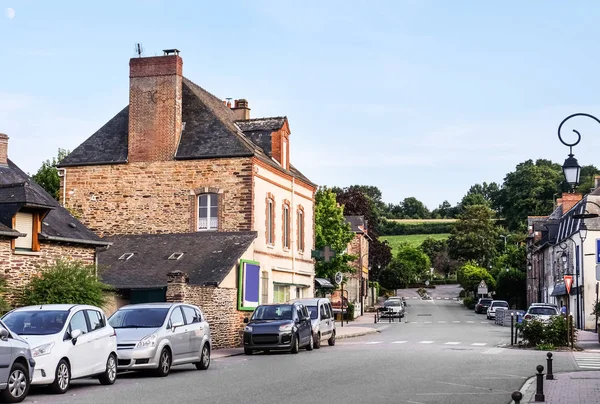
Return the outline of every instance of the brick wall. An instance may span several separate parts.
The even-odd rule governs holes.
[[[240,347],[242,340],[242,335],[244,327],[243,318],[251,316],[251,312],[242,312],[237,310],[237,289],[227,288],[197,286],[189,285],[187,275],[181,272],[170,273],[168,278],[167,297],[167,302],[183,302],[196,305],[201,308],[210,326],[214,349]]]
[[[241,231],[252,230],[252,158],[226,158],[215,159],[145,163],[134,163],[114,165],[71,167],[67,168],[66,201],[65,206],[91,230],[102,236],[118,234],[171,233],[196,231],[197,204],[195,194],[204,192],[204,187],[209,187],[211,192],[219,191],[219,231]],[[61,196],[63,186],[64,176],[61,182]]]
[[[54,243],[42,243],[40,252],[35,255],[28,255],[14,254],[11,249],[11,244],[9,239],[0,239],[0,274],[6,276],[7,280],[7,287],[10,289],[17,289],[28,283],[32,277],[39,273],[39,265],[51,263],[60,258],[72,260],[78,260],[88,264],[93,264],[95,260],[95,248],[77,245],[73,245]],[[6,298],[10,303],[14,302],[14,298],[11,294],[7,294]]]

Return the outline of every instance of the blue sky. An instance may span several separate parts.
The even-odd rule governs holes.
[[[291,129],[291,161],[318,185],[378,185],[386,202],[396,203],[412,195],[433,209],[446,199],[455,205],[474,183],[499,181],[519,163],[529,158],[547,158],[562,163],[568,151],[558,140],[555,130],[562,119],[573,112],[585,112],[600,115],[599,88],[600,57],[598,51],[600,4],[594,1],[507,1],[501,2],[426,0],[364,1],[181,1],[141,0],[89,2],[76,1],[0,0],[0,131],[9,134],[9,157],[27,172],[34,173],[44,160],[56,156],[58,148],[72,150],[128,103],[128,60],[134,56],[134,43],[142,42],[146,56],[162,54],[161,49],[179,48],[184,62],[184,75],[221,98],[248,98],[253,117],[288,115]],[[574,152],[580,163],[600,166],[600,125],[576,121],[584,139]]]

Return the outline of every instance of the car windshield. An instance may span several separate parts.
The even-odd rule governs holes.
[[[486,299],[482,299],[481,301],[480,299],[480,304],[490,304],[492,300]]]
[[[56,311],[35,310],[31,311],[17,311],[9,313],[3,317],[3,321],[10,330],[20,335],[49,335],[61,332],[69,315],[69,311]]]
[[[270,305],[268,306],[260,306],[255,310],[251,320],[292,320],[292,305]]]
[[[313,320],[318,318],[318,310],[316,306],[307,306],[308,312],[309,310],[310,318],[313,319]]]
[[[494,302],[493,305],[495,307],[509,307],[508,303],[506,302]]]
[[[556,315],[557,313],[555,309],[548,307],[531,307],[529,311],[530,314],[541,315]]]
[[[389,300],[384,302],[384,306],[388,307],[391,306],[400,306],[402,305],[401,301],[397,300]]]
[[[169,308],[132,308],[128,309],[123,309],[116,312],[110,317],[108,321],[111,326],[116,329],[119,328],[157,328],[162,326],[169,310]]]

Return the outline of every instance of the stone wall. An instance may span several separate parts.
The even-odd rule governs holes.
[[[242,336],[244,327],[243,318],[250,317],[251,312],[237,311],[237,289],[189,285],[188,276],[182,272],[174,272],[168,275],[167,302],[184,302],[197,305],[205,315],[210,326],[214,349],[238,347],[242,346]]]
[[[197,194],[205,192],[215,192],[219,194],[219,218],[218,231],[250,231],[252,226],[252,158],[225,158],[220,159],[190,160],[75,167],[67,167],[66,186],[66,207],[90,229],[102,237],[118,234],[169,233],[193,232],[197,230]],[[61,180],[61,191],[64,185],[64,176]]]
[[[18,289],[28,283],[32,278],[38,274],[40,265],[49,264],[60,258],[71,260],[78,260],[88,264],[94,264],[95,260],[95,248],[91,247],[73,244],[51,243],[41,243],[40,251],[35,253],[16,253],[12,251],[10,239],[0,239],[0,274],[6,277],[8,289]],[[14,303],[15,299],[12,294],[7,294],[6,298],[9,303]]]

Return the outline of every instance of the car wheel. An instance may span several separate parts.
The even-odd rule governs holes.
[[[159,366],[155,371],[155,375],[159,377],[165,377],[169,374],[171,366],[171,353],[167,348],[163,348],[160,355],[159,360]]]
[[[314,349],[320,349],[321,345],[321,334],[319,333],[317,333],[317,336],[315,340],[314,341]]]
[[[196,363],[195,365],[198,370],[205,370],[209,368],[210,364],[210,349],[208,344],[204,344],[203,348],[201,353],[200,362]]]
[[[330,346],[334,346],[336,342],[336,334],[335,329],[332,333],[332,335],[328,340],[329,347]]]
[[[27,395],[30,387],[29,377],[27,375],[27,369],[22,363],[14,363],[11,369],[8,380],[7,386],[0,394],[0,399],[2,402],[13,403],[18,403],[23,401]]]
[[[70,381],[71,377],[69,365],[65,359],[61,359],[58,364],[55,373],[55,377],[54,382],[50,385],[51,391],[57,394],[64,394],[68,389],[70,385]]]
[[[247,355],[252,355],[253,351],[252,349],[248,348],[244,348],[244,354]]]
[[[107,360],[105,372],[99,377],[99,380],[102,385],[111,385],[115,383],[117,375],[117,360],[115,355],[112,352]]]
[[[312,332],[310,334],[309,344],[306,346],[306,350],[308,351],[312,351],[314,348],[314,336]]]
[[[290,352],[293,354],[297,354],[299,351],[299,335],[296,334],[293,339],[292,343],[292,347]]]

